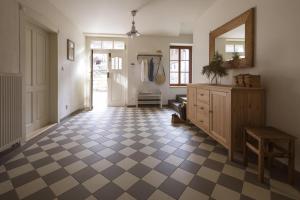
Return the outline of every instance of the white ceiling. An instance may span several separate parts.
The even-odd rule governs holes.
[[[219,38],[234,39],[245,38],[245,24],[244,24],[240,26],[227,32],[220,36],[219,37]]]
[[[131,26],[131,16],[130,11],[137,8],[139,11],[136,17],[136,24],[138,31],[145,35],[172,35],[176,36],[182,34],[191,34],[193,29],[193,24],[197,17],[203,13],[215,0],[48,0],[85,33],[114,34],[124,34],[130,30]]]

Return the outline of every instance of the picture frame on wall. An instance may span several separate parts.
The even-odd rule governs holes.
[[[68,39],[67,40],[67,59],[71,61],[74,61],[75,59],[75,44],[72,40]]]

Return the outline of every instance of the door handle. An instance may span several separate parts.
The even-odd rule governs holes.
[[[110,73],[108,71],[107,73],[107,78],[111,77],[110,76]]]

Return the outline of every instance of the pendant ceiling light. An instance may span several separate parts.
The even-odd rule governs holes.
[[[131,38],[137,37],[141,35],[136,29],[135,24],[134,17],[136,16],[137,10],[133,10],[131,11],[132,17],[133,17],[131,30],[127,33],[127,36]]]

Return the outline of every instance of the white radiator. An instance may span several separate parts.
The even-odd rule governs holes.
[[[4,150],[11,147],[15,143],[21,142],[22,134],[22,79],[21,75],[16,75],[6,74],[0,75],[0,151]]]

